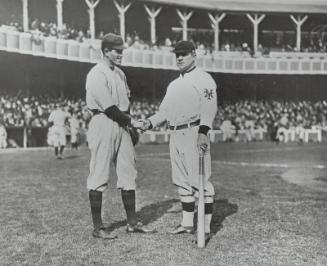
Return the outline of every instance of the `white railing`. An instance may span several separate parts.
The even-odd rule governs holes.
[[[279,74],[327,74],[327,58],[313,53],[304,53],[301,59],[298,52],[294,57],[295,53],[288,53],[293,55],[289,57],[286,52],[283,57],[272,54],[270,58],[261,57],[253,58],[248,56],[244,56],[239,52],[222,52],[224,51],[206,55],[198,56],[197,61],[198,66],[209,72],[236,73]],[[11,52],[75,61],[95,63],[101,57],[100,46],[100,40],[87,40],[81,43],[74,40],[68,40],[58,39],[54,37],[46,37],[40,36],[35,39],[31,33],[23,33],[6,29],[0,27],[0,50]],[[155,51],[149,50],[125,49],[122,64],[126,66],[165,69],[176,69],[174,54],[168,51],[158,50]]]
[[[167,143],[169,140],[169,131],[150,131],[143,133],[140,137],[140,143]],[[303,141],[307,143],[308,141],[317,142],[322,142],[322,134],[321,130],[315,129],[304,129],[304,136]],[[296,133],[295,129],[292,129],[284,131],[285,134],[283,142],[295,142],[299,140],[299,136]],[[223,142],[224,138],[222,130],[211,130],[210,133],[210,140],[212,143]],[[267,133],[265,130],[254,130],[254,136],[257,141],[261,141],[265,140],[265,137]],[[246,134],[245,130],[239,130],[237,138],[241,142],[246,142]],[[235,139],[236,136],[234,131],[233,138]]]

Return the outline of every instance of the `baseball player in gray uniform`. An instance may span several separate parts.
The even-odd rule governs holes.
[[[181,224],[172,231],[173,234],[194,233],[194,226],[193,222],[195,206],[195,197],[197,196],[199,177],[199,151],[204,152],[205,176],[205,232],[209,237],[213,207],[214,187],[209,181],[211,173],[210,140],[209,142],[208,132],[211,128],[217,111],[217,104],[216,83],[210,75],[196,67],[195,62],[196,57],[195,48],[192,42],[188,41],[181,41],[176,44],[174,51],[176,56],[177,65],[180,71],[179,77],[170,83],[168,87],[164,98],[160,105],[158,112],[146,120],[140,120],[143,124],[142,130],[150,129],[163,122],[168,121],[170,132],[170,153],[172,169],[172,179],[178,190],[182,205],[182,219]]]
[[[93,115],[90,122],[87,135],[88,141],[88,145],[91,151],[90,170],[87,180],[87,188],[89,192],[89,198],[94,229],[92,236],[105,239],[113,239],[117,237],[106,231],[102,222],[101,212],[102,206],[102,193],[107,189],[109,178],[113,175],[110,171],[110,164],[113,163],[117,174],[117,188],[121,190],[122,201],[127,215],[127,232],[132,233],[136,232],[141,233],[153,233],[155,230],[147,228],[137,220],[135,207],[135,195],[137,171],[135,164],[135,152],[132,140],[134,136],[129,135],[128,127],[138,126],[139,122],[133,120],[128,113],[130,106],[129,96],[130,94],[125,75],[122,70],[118,67],[121,63],[124,46],[122,38],[114,34],[110,33],[105,35],[102,41],[101,46],[103,57],[88,73],[86,81],[86,99],[87,107],[92,111]]]
[[[57,159],[61,159],[63,158],[63,154],[64,148],[66,144],[66,133],[65,124],[70,116],[64,109],[64,105],[65,104],[61,103],[56,105],[56,109],[51,112],[49,118],[48,117],[49,126],[51,126],[51,131],[52,137],[52,141]]]

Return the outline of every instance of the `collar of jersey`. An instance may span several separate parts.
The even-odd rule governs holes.
[[[102,61],[99,61],[99,63],[101,67],[101,68],[108,69],[112,71],[114,71],[115,67],[114,65],[112,68],[108,66],[108,65],[104,60],[100,60]]]
[[[193,67],[184,72],[181,72],[180,74],[183,78],[184,75],[189,73],[196,69],[196,68],[195,64]]]

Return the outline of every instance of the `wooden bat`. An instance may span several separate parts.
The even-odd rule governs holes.
[[[199,248],[204,248],[205,246],[205,214],[204,193],[204,151],[201,150],[199,156],[199,185],[198,190],[199,188],[198,195],[198,205],[197,224],[197,244]]]

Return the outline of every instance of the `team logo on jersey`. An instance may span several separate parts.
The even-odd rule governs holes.
[[[204,94],[205,98],[208,98],[206,99],[210,100],[214,97],[212,88],[211,90],[205,89],[204,92],[205,96]]]

